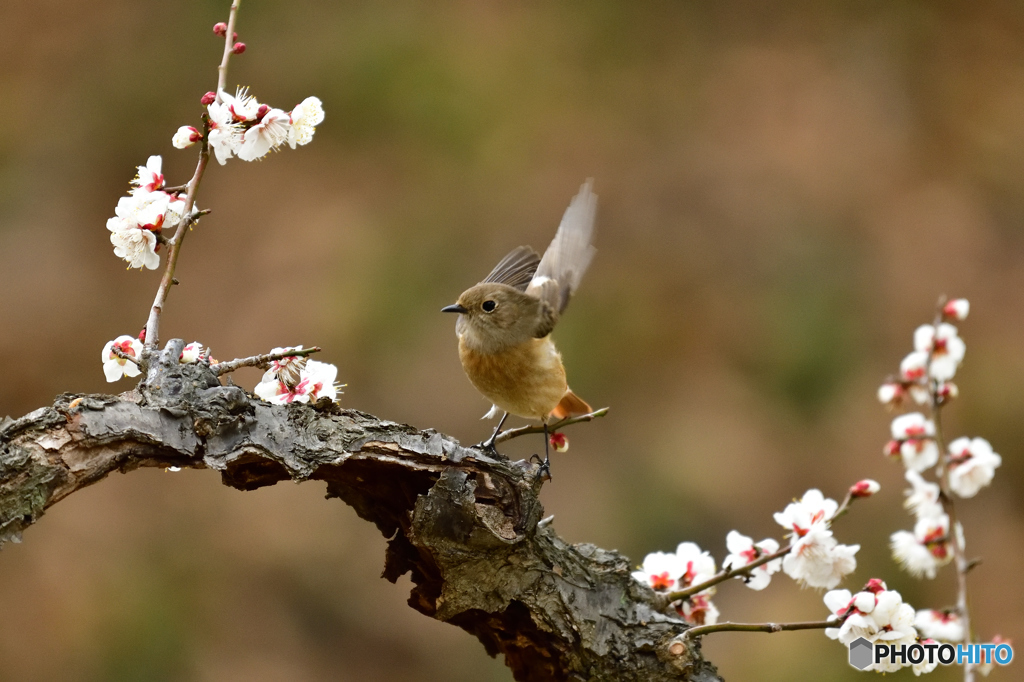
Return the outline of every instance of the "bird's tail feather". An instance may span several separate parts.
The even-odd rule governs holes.
[[[551,416],[557,419],[561,419],[588,414],[593,411],[589,404],[574,394],[571,390],[567,390],[565,394],[561,400],[551,413]]]

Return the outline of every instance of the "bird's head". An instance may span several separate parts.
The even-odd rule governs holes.
[[[540,304],[539,300],[507,285],[495,283],[481,283],[463,292],[455,304],[443,308],[442,312],[460,313],[456,331],[476,350],[490,354],[524,342],[532,338],[537,327]]]

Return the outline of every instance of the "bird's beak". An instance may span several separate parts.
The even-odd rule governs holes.
[[[463,314],[468,313],[468,310],[462,306],[456,303],[445,307],[441,309],[441,312],[454,313],[458,313]]]

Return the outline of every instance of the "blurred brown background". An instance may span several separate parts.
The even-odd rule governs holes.
[[[1002,634],[1021,642],[1024,468],[1020,465],[1024,374],[1024,6],[1013,1],[721,2],[293,2],[242,4],[238,29],[249,50],[232,62],[228,83],[250,85],[261,100],[286,109],[315,93],[327,112],[312,145],[255,162],[210,167],[198,202],[215,210],[188,238],[163,326],[164,336],[203,341],[221,360],[297,343],[321,345],[348,385],[342,404],[474,442],[489,434],[486,408],[458,367],[452,318],[438,312],[515,245],[546,246],[570,197],[590,175],[600,196],[597,257],[556,336],[576,391],[611,416],[570,430],[571,451],[558,457],[543,499],[563,537],[623,550],[634,562],[689,538],[722,559],[727,530],[779,537],[770,515],[814,485],[836,498],[859,477],[877,478],[884,489],[835,528],[840,541],[863,544],[852,589],[879,575],[920,608],[953,602],[952,574],[921,583],[898,571],[885,549],[890,532],[912,525],[901,507],[902,469],[881,457],[890,419],[873,398],[877,385],[900,361],[940,293],[970,297],[974,311],[961,329],[969,347],[947,433],[985,436],[1005,458],[992,487],[962,506],[970,553],[985,558],[972,577],[972,599],[981,636]],[[379,580],[385,541],[315,482],[242,493],[221,486],[216,473],[140,471],[107,480],[59,504],[0,557],[0,679],[35,680],[511,680],[475,640],[404,606],[409,584]],[[0,6],[0,260],[0,414],[24,415],[62,391],[109,392],[132,386],[105,384],[98,356],[106,340],[141,329],[159,274],[130,271],[112,253],[104,222],[147,155],[161,153],[172,185],[190,177],[196,154],[169,145],[178,125],[199,123],[199,97],[214,86],[221,47],[209,29],[226,16],[227,0],[151,2],[35,0]],[[728,680],[856,679],[842,648],[816,631],[773,636],[728,632],[707,638],[705,649]],[[726,583],[716,599],[725,619],[800,620],[825,617],[820,595],[781,578],[762,594]],[[537,451],[539,439],[506,447],[516,458]]]

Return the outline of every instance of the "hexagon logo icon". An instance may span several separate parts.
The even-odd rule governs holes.
[[[873,663],[873,645],[865,637],[860,637],[849,644],[849,664],[859,670],[864,670]]]

